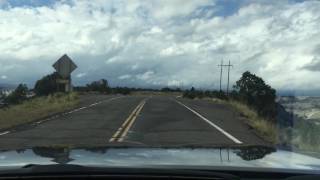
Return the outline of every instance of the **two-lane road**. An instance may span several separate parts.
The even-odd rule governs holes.
[[[261,145],[266,143],[249,130],[247,126],[238,118],[239,114],[230,108],[210,102],[201,100],[190,100],[168,96],[106,96],[103,101],[96,98],[94,101],[64,115],[23,129],[19,129],[6,134],[0,135],[0,149],[16,149],[29,148],[37,146],[63,146],[61,145],[76,147],[119,145],[161,147],[200,146],[204,147],[223,146],[250,145]]]

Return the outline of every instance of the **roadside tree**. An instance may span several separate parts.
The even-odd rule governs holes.
[[[57,80],[60,77],[58,73],[54,72],[56,73],[53,73],[44,77],[36,82],[34,89],[36,95],[41,96],[52,94],[58,91],[58,87]]]
[[[276,115],[276,91],[270,86],[265,83],[263,79],[253,74],[248,71],[247,71],[243,73],[241,78],[237,81],[235,86],[234,87],[238,94],[239,99],[255,109],[256,109],[261,116],[266,117],[270,119],[274,119]]]

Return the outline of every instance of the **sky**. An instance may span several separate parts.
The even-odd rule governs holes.
[[[167,86],[187,88],[192,86],[203,89],[214,89],[219,88],[220,70],[218,66],[223,59],[225,65],[230,59],[232,66],[230,76],[231,85],[240,78],[243,72],[249,71],[261,77],[270,85],[278,90],[292,90],[317,91],[320,87],[320,1],[276,0],[152,0],[145,1],[139,0],[91,0],[85,1],[63,0],[59,1],[47,0],[0,0],[0,83],[27,83],[31,88],[37,80],[54,71],[52,64],[63,55],[67,54],[79,67],[72,73],[73,84],[78,85],[83,85],[92,81],[104,78],[113,86],[148,87],[154,88]],[[225,89],[227,80],[227,68],[223,72],[222,82]]]

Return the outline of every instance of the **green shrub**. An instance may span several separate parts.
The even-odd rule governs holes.
[[[56,93],[58,90],[58,86],[57,79],[61,78],[59,74],[55,72],[56,73],[53,73],[44,77],[36,82],[34,89],[35,93],[39,96],[46,96],[50,94]]]
[[[110,90],[109,85],[107,80],[103,79],[102,79],[98,81],[93,81],[92,83],[88,84],[87,85],[86,90],[89,91],[105,92],[110,92]]]
[[[19,84],[17,88],[9,95],[4,99],[5,103],[12,104],[17,104],[21,103],[25,100],[27,99],[28,88],[27,87],[25,84]]]
[[[190,90],[186,90],[183,94],[183,98],[184,97],[188,98],[193,99],[197,97],[197,95],[196,91],[194,87],[193,86]]]
[[[130,88],[124,87],[114,87],[116,88],[112,88],[112,93],[115,94],[120,94],[127,95],[131,93],[131,92]]]

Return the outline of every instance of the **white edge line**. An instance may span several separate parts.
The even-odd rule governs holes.
[[[0,133],[0,136],[3,135],[10,133],[10,131],[7,131]]]
[[[123,96],[119,96],[121,97],[115,97],[108,99],[96,102],[88,106],[90,107],[100,104],[104,102],[108,102],[116,99],[123,98]],[[87,108],[87,107],[86,106],[86,108]]]
[[[205,121],[209,124],[215,128],[230,139],[234,142],[238,144],[242,144],[242,142],[224,130],[206,118],[204,117],[200,114],[194,110],[180,102],[176,100],[175,101],[189,110]]]
[[[88,106],[80,107],[82,108],[75,109],[69,112],[65,113],[65,115],[73,113],[81,110],[86,109],[90,107],[92,107],[96,105],[101,104],[103,102],[108,102],[122,97],[115,97],[113,98],[112,98],[102,101],[97,102],[92,104]]]
[[[95,103],[94,103],[90,105],[89,106],[91,107],[99,104],[99,102]]]

